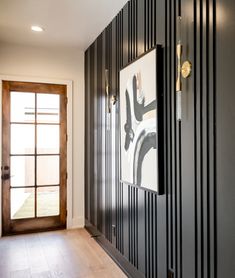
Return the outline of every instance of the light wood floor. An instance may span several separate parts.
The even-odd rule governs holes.
[[[0,278],[78,278],[82,277],[87,278],[112,278],[110,277],[118,278],[127,277],[120,269],[88,233],[85,229],[79,229],[77,230],[61,231],[24,235],[8,237],[4,237],[0,239]]]

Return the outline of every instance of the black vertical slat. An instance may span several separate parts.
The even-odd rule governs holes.
[[[144,20],[143,18],[144,22],[144,52],[146,52],[147,48],[147,0],[143,0],[144,2]]]
[[[138,202],[139,198],[138,200],[139,191],[140,190],[136,189],[136,193],[135,200],[136,204],[135,206],[135,210],[136,216],[135,214],[136,220],[135,219],[136,223],[135,228],[136,236],[135,240],[136,252],[135,258],[136,262],[136,266],[139,270],[139,248],[138,243],[139,233],[138,226],[139,228],[139,223],[138,218],[139,220],[138,208],[139,204]]]
[[[146,214],[145,193],[145,191],[143,190],[138,190],[138,194],[137,199],[138,197],[137,204],[137,227],[138,231],[137,233],[138,239],[137,237],[138,243],[137,241],[138,251],[138,269],[143,273],[145,273],[146,259]]]
[[[102,163],[100,163],[102,160],[102,140],[103,136],[102,123],[102,116],[103,112],[102,108],[102,95],[103,91],[102,82],[102,55],[99,55],[99,53],[102,53],[102,36],[101,34],[97,40],[97,225],[98,229],[102,232],[102,223],[103,219],[102,214],[102,204],[103,200],[102,189]]]
[[[196,173],[195,171],[197,158],[195,161],[195,137],[194,135],[196,126],[195,125],[195,91],[194,84],[195,74],[193,70],[189,80],[182,80],[183,90],[182,98],[183,110],[181,125],[180,138],[181,143],[180,148],[181,161],[180,168],[180,180],[179,185],[181,189],[180,215],[181,229],[180,243],[182,247],[180,257],[180,265],[182,277],[188,276],[191,277],[195,277],[196,269],[195,260],[197,239],[195,241],[195,202],[195,182],[198,178],[195,178]],[[182,35],[181,35],[183,46],[183,60],[190,60],[194,66],[195,61],[194,52],[195,43],[194,40],[195,36],[194,31],[194,24],[192,24],[194,17],[193,8],[194,10],[194,4],[193,0],[186,8],[186,1],[182,0],[182,16],[190,8],[191,12],[182,17]],[[192,161],[189,164],[188,161]]]
[[[131,262],[134,266],[134,250],[135,252],[134,247],[135,249],[134,242],[135,238],[134,237],[134,216],[133,218],[134,214],[134,201],[133,197],[134,193],[134,188],[132,187],[130,187],[130,196],[131,200],[130,205],[130,220],[129,218],[131,230],[130,233],[131,239],[130,237],[131,247],[131,251],[130,249],[131,255]]]
[[[205,52],[206,58],[205,57],[206,66],[206,70],[205,74],[206,80],[206,132],[205,138],[206,142],[206,168],[205,166],[206,172],[206,182],[207,186],[206,191],[206,217],[207,221],[206,240],[206,249],[207,253],[206,262],[206,276],[211,278],[210,259],[211,256],[210,251],[210,201],[211,203],[210,196],[210,155],[209,150],[210,152],[209,143],[209,133],[210,117],[209,112],[210,114],[210,102],[209,95],[210,91],[209,72],[209,39],[209,1],[204,2],[204,7],[206,4],[206,9],[205,13],[206,19],[205,24],[206,22],[206,28],[205,32],[206,40]]]
[[[197,85],[197,100],[196,109],[198,112],[196,116],[197,136],[197,142],[196,140],[197,148],[197,173],[196,171],[197,177],[197,213],[198,217],[197,228],[197,237],[196,241],[198,246],[197,249],[198,259],[197,260],[198,265],[198,269],[197,273],[199,277],[202,277],[203,269],[203,265],[201,257],[203,256],[202,251],[203,253],[203,236],[201,231],[202,229],[202,207],[200,204],[202,203],[201,182],[201,174],[202,170],[201,163],[201,110],[201,86],[202,88],[201,82],[202,74],[201,57],[202,45],[201,26],[202,22],[201,17],[201,2],[202,1],[198,0],[196,9],[197,13],[197,20],[198,24],[197,33],[197,50],[195,59],[197,67],[197,77],[196,81]]]
[[[217,177],[216,173],[217,165],[217,153],[216,126],[217,120],[216,107],[216,74],[217,70],[216,55],[217,51],[216,44],[216,0],[210,0],[210,27],[209,33],[210,37],[210,44],[209,48],[213,48],[213,50],[210,54],[210,69],[213,69],[213,71],[210,70],[211,92],[210,98],[212,98],[211,105],[211,133],[210,131],[211,139],[210,143],[211,157],[211,184],[211,240],[212,244],[211,255],[211,278],[213,277],[217,278],[217,264],[218,266],[217,257]]]
[[[121,12],[120,12],[117,17],[116,28],[116,39],[117,43],[116,58],[116,71],[117,89],[116,94],[118,98],[119,96],[119,72],[121,65]],[[122,208],[121,203],[121,185],[119,181],[119,176],[118,176],[116,181],[118,190],[118,194],[117,199],[118,208],[117,220],[118,222],[116,228],[118,235],[118,249],[121,253],[123,252],[122,247],[122,225],[121,212]],[[119,158],[116,159],[118,159],[117,168],[116,172],[119,174]],[[117,151],[119,147],[119,139],[117,139],[116,146]],[[119,117],[117,114],[117,125],[119,126]],[[116,111],[118,114],[119,109],[117,107]],[[119,127],[118,128],[118,133],[119,131]]]
[[[154,0],[150,0],[150,9],[149,13],[150,17],[150,48],[152,48],[154,44],[153,42],[154,32],[154,23],[155,25],[153,16],[154,10]]]
[[[148,277],[149,277],[149,266],[148,268],[149,259],[148,238],[149,223],[148,218],[148,192],[144,192],[144,203],[145,219],[145,255],[145,276]]]
[[[93,149],[94,155],[93,167],[94,171],[94,177],[93,184],[94,190],[93,194],[94,194],[93,200],[94,204],[94,218],[93,223],[96,227],[97,225],[97,216],[98,210],[97,212],[98,207],[97,206],[98,186],[98,168],[97,170],[98,164],[98,159],[99,161],[98,154],[99,156],[98,149],[98,135],[97,137],[98,129],[98,96],[97,77],[97,63],[98,65],[97,56],[97,41],[98,43],[97,39],[94,43],[94,80],[93,95],[94,101],[93,110],[93,114],[94,134],[94,145]]]
[[[182,198],[183,200],[182,191],[182,149],[181,130],[181,123],[180,121],[178,128],[179,133],[178,136],[179,145],[178,146],[178,155],[179,161],[178,166],[179,164],[178,173],[178,183],[179,201],[179,216],[178,220],[179,224],[179,271],[179,277],[182,277],[183,266],[182,257],[183,248],[182,229]]]
[[[116,192],[115,191],[116,197],[116,205],[115,203],[116,207],[116,213],[115,217],[116,221],[116,240],[115,244],[117,249],[120,251],[119,240],[119,234],[120,236],[119,229],[120,225],[119,216],[119,208],[120,210],[119,205],[119,185],[117,185],[115,190]]]
[[[177,143],[176,130],[175,107],[175,65],[176,67],[175,59],[176,61],[175,52],[175,36],[174,32],[175,28],[175,2],[170,1],[169,4],[169,52],[170,50],[169,57],[169,63],[170,73],[169,78],[170,82],[169,87],[170,105],[171,115],[170,125],[171,131],[171,144],[172,160],[171,176],[172,198],[172,223],[173,247],[172,251],[173,253],[173,270],[174,268],[176,278],[178,278],[178,250],[179,252],[178,243],[178,209],[177,202],[178,198],[177,183],[177,148],[176,150]]]
[[[94,107],[94,45],[92,45],[90,51],[90,157],[89,161],[90,167],[90,213],[90,222],[94,225],[94,198],[94,185],[93,187],[94,181],[94,161],[93,157],[94,153]]]
[[[198,130],[197,121],[198,115],[197,110],[198,112],[197,105],[197,93],[195,93],[194,96],[194,108],[195,106],[194,113],[194,146],[195,168],[195,177],[194,181],[195,185],[194,192],[194,197],[195,223],[194,221],[195,229],[195,234],[194,238],[195,242],[195,277],[198,277],[199,270],[198,259],[198,205],[198,189],[197,191],[198,183],[198,146],[197,142],[198,134]],[[197,92],[198,90],[198,65],[197,61],[198,53],[198,23],[197,25],[198,19],[198,5],[197,0],[194,0],[194,64],[193,68],[194,72],[194,91]]]
[[[153,243],[153,213],[154,215],[153,208],[153,194],[151,193],[149,193],[149,203],[150,201],[149,207],[150,223],[150,229],[149,236],[150,240],[149,242],[150,258],[150,277],[153,277],[153,252],[154,248]]]
[[[201,51],[202,57],[201,55],[202,71],[202,94],[201,98],[202,104],[201,102],[202,107],[201,120],[201,128],[202,132],[201,141],[202,165],[201,164],[202,170],[202,203],[203,209],[202,207],[202,212],[203,230],[202,228],[203,240],[202,244],[203,246],[203,277],[207,277],[208,272],[207,257],[208,252],[207,247],[207,232],[208,228],[207,201],[208,190],[207,177],[207,165],[208,161],[207,154],[207,99],[208,89],[207,84],[208,86],[207,79],[207,55],[206,51],[207,45],[207,36],[206,32],[207,32],[206,4],[206,0],[202,0],[201,4],[202,6],[201,10],[202,22],[202,42],[201,47],[202,47]]]
[[[89,145],[90,137],[90,132],[89,134],[90,128],[90,118],[89,120],[90,114],[90,101],[89,103],[90,95],[90,72],[89,68],[90,64],[89,58],[90,54],[90,50],[88,49],[86,52],[86,76],[87,81],[85,85],[86,87],[86,96],[85,94],[86,100],[86,142],[87,142],[85,147],[86,151],[86,161],[85,165],[86,177],[85,184],[86,190],[85,188],[86,200],[85,198],[86,206],[86,219],[89,220],[90,220],[90,201],[89,203],[90,197],[90,174],[89,176],[90,170],[90,164],[89,166],[90,159],[89,161],[90,153],[90,148],[89,150],[90,143]]]
[[[107,107],[108,99],[106,95],[106,145],[105,149],[106,157],[106,180],[105,193],[106,191],[105,200],[106,200],[105,207],[106,207],[105,212],[106,216],[104,217],[106,218],[105,225],[105,230],[106,237],[111,243],[112,239],[112,185],[111,187],[112,181],[112,171],[111,150],[111,132],[110,128],[111,124],[111,120],[110,115],[107,110]],[[110,48],[111,42],[111,29],[110,25],[106,28],[105,33],[106,31],[105,38],[106,47],[105,55],[106,53],[105,64],[105,69],[108,70],[108,80],[110,88],[111,88],[112,84],[111,75],[111,62],[112,64],[111,57],[112,49]]]
[[[130,0],[128,3],[128,64],[131,60],[132,62],[132,3],[131,1],[133,0]]]
[[[138,29],[138,8],[137,4],[138,5],[137,1],[134,1],[134,14],[135,16],[134,21],[135,35],[134,39],[135,45],[135,49],[134,54],[135,52],[134,56],[135,54],[134,58],[136,58],[138,55],[138,51],[137,47],[138,43],[138,35],[137,37]]]
[[[151,26],[152,28],[151,23],[151,0],[147,0],[147,13],[146,17],[147,23],[147,49],[148,51],[151,47]]]
[[[122,66],[126,66],[124,65],[128,64],[129,58],[129,27],[128,21],[129,23],[129,16],[128,18],[129,12],[129,4],[127,3],[124,8],[123,10],[122,31],[122,36],[123,40],[122,47],[123,51],[122,56]]]
[[[128,186],[128,241],[129,245],[128,252],[129,258],[128,258],[131,263],[132,263],[132,259],[130,258],[132,258],[131,254],[132,256],[132,240],[131,233],[132,229],[131,224],[131,188],[132,187]]]
[[[124,253],[124,234],[123,236],[124,232],[124,215],[123,210],[124,212],[123,203],[124,198],[123,189],[123,184],[121,184],[121,209],[122,207],[121,212],[121,224],[122,222],[121,227],[121,250],[123,255]]]
[[[145,49],[145,13],[144,15],[145,9],[145,0],[137,0],[137,39],[137,54],[138,56],[144,53]]]
[[[174,113],[174,107],[172,104],[172,86],[173,82],[172,73],[172,57],[174,57],[174,52],[172,55],[172,2],[168,0],[168,17],[169,19],[167,32],[168,30],[168,38],[167,45],[168,53],[167,58],[168,56],[168,72],[167,79],[169,83],[167,93],[168,97],[169,95],[169,100],[168,104],[169,108],[169,150],[170,154],[169,165],[170,172],[169,177],[169,185],[171,214],[171,222],[169,227],[171,230],[171,242],[172,240],[171,249],[171,269],[174,269],[176,275],[175,276],[177,277],[175,264],[176,266],[176,257],[175,253],[176,247],[176,241],[175,232],[176,228],[175,223],[175,201],[174,178],[174,161],[176,161],[175,156],[173,141],[174,131],[172,127],[172,121]]]
[[[112,233],[113,214],[112,216],[113,208],[113,201],[112,197],[113,191],[113,175],[115,175],[112,170],[113,161],[112,160],[113,151],[112,140],[112,131],[113,127],[112,118],[112,114],[113,112],[111,107],[111,112],[109,121],[110,121],[109,141],[109,185],[108,183],[109,191],[109,227],[108,225],[109,233],[109,241],[112,242],[113,238],[112,239],[113,231]],[[109,53],[108,51],[109,56],[108,61],[109,62],[108,66],[109,72],[108,70],[109,76],[110,94],[112,93],[113,87],[113,81],[112,77],[113,71],[114,70],[112,66],[113,61],[112,58],[113,49],[109,47]],[[109,41],[109,45],[113,46],[112,45],[112,22],[111,22],[108,27]]]
[[[106,155],[105,162],[105,236],[108,240],[108,230],[109,216],[108,218],[109,212],[108,194],[109,182],[109,157],[110,156]],[[106,91],[105,93],[105,153],[108,154],[108,127],[108,117],[107,112],[108,114],[107,107],[107,100]],[[108,35],[108,31],[106,27],[105,32],[105,73],[107,69],[108,71],[108,61],[109,57],[108,56],[109,46],[108,44],[109,40]]]
[[[200,205],[201,203],[200,210],[200,220],[201,226],[200,224],[201,231],[200,229],[201,241],[201,247],[200,245],[201,252],[200,256],[201,266],[201,278],[204,278],[204,226],[204,217],[203,213],[204,209],[203,194],[203,164],[204,166],[203,157],[203,148],[204,150],[203,141],[203,0],[200,0],[199,4],[200,14],[200,101],[200,111],[199,115],[200,119],[199,121],[200,129]]]
[[[112,118],[112,120],[113,118],[111,130],[112,128],[111,148],[112,166],[112,226],[116,228],[116,200],[115,202],[116,197],[115,193],[116,191],[117,183],[119,183],[118,170],[117,166],[118,164],[118,157],[116,154],[118,151],[118,146],[119,122],[117,121],[118,117],[118,115],[116,112],[117,108],[118,107],[111,104]],[[112,69],[111,72],[111,83],[110,94],[115,96],[118,88],[117,83],[117,61],[116,57],[117,49],[117,38],[116,33],[117,19],[115,18],[112,22],[110,26],[111,32],[112,52],[111,55],[111,63],[110,68]],[[114,246],[116,246],[116,238],[115,233],[111,230],[112,236],[112,241]]]
[[[129,187],[127,184],[123,184],[123,199],[122,197],[123,205],[123,249],[124,255],[128,260],[129,256],[129,217],[128,219],[129,214],[128,213],[129,199],[128,197]]]
[[[119,29],[120,17],[117,16],[115,22],[115,51],[113,51],[113,56],[115,60],[115,71],[114,75],[115,85],[115,92],[112,93],[118,98],[119,98],[119,80],[120,60],[120,33]],[[120,130],[119,124],[120,126],[119,119],[119,102],[117,102],[114,108],[115,114],[116,125],[115,126],[115,178],[115,188],[119,188],[119,201],[120,199],[120,174],[119,163],[120,165],[119,157],[118,152],[119,154],[119,146],[120,142],[119,138]],[[119,228],[120,226],[120,204],[119,207],[119,216],[118,214],[119,222]],[[120,245],[121,240],[119,240],[119,246],[119,251],[122,252]],[[119,229],[119,239],[121,235],[120,228]],[[115,226],[117,232],[117,222]]]
[[[86,125],[85,134],[85,143],[86,141],[85,150],[85,218],[88,219],[89,219],[89,206],[90,208],[89,199],[89,169],[88,162],[89,162],[88,158],[89,150],[88,152],[89,143],[88,145],[89,135],[89,98],[88,96],[89,92],[88,88],[89,84],[89,76],[88,74],[89,70],[88,49],[85,53],[85,77],[86,75],[85,82],[85,127]]]
[[[106,230],[106,187],[107,183],[106,166],[106,161],[107,157],[103,155],[103,151],[104,153],[106,149],[106,106],[107,108],[106,102],[105,83],[105,79],[106,59],[106,31],[103,31],[102,34],[102,85],[102,134],[102,161],[99,162],[102,163],[102,191],[102,197],[103,195],[102,202],[102,233],[105,234]]]
[[[121,60],[120,67],[121,69],[124,65],[124,10],[122,10],[121,13],[120,26],[121,24],[120,29],[121,29],[120,34],[120,40],[121,46],[120,44],[121,50],[120,49],[121,54],[120,56]]]
[[[157,241],[158,233],[157,224],[158,220],[157,217],[158,213],[157,202],[157,196],[158,195],[154,194],[154,228],[153,232],[154,236],[153,244],[154,250],[154,258],[153,256],[154,263],[154,267],[153,274],[154,272],[154,277],[157,277],[158,275],[158,270],[157,272],[158,266],[158,260],[157,256],[158,252],[157,253],[158,246]],[[159,253],[160,255],[160,252]]]
[[[133,221],[132,225],[133,225],[132,231],[133,249],[133,265],[136,266],[135,256],[136,248],[135,241],[136,243],[135,238],[136,236],[135,223],[136,225],[135,220],[136,220],[135,217],[135,192],[136,188],[133,188],[132,195],[133,204],[132,205],[132,217]]]

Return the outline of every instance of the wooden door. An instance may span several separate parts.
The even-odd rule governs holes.
[[[66,228],[66,207],[67,149],[66,104],[67,100],[66,93],[66,86],[62,85],[31,83],[7,81],[3,81],[2,108],[2,187],[3,235],[46,230],[61,228]]]

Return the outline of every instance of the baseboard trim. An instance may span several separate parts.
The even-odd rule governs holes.
[[[83,217],[76,217],[78,218],[73,218],[72,221],[72,225],[69,227],[67,228],[71,229],[84,228],[85,224],[85,221]]]
[[[85,225],[85,227],[87,230],[94,238],[97,242],[105,251],[117,264],[129,278],[143,278],[145,277],[143,273],[139,272],[120,252],[106,239],[91,223],[86,220]]]

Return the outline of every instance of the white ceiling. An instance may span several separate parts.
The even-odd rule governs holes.
[[[51,47],[77,47],[84,50],[89,46],[102,31],[107,26],[128,0],[0,0],[0,41],[3,42],[19,44],[30,46]],[[39,25],[45,28],[45,32],[37,33],[31,31],[31,25]]]

